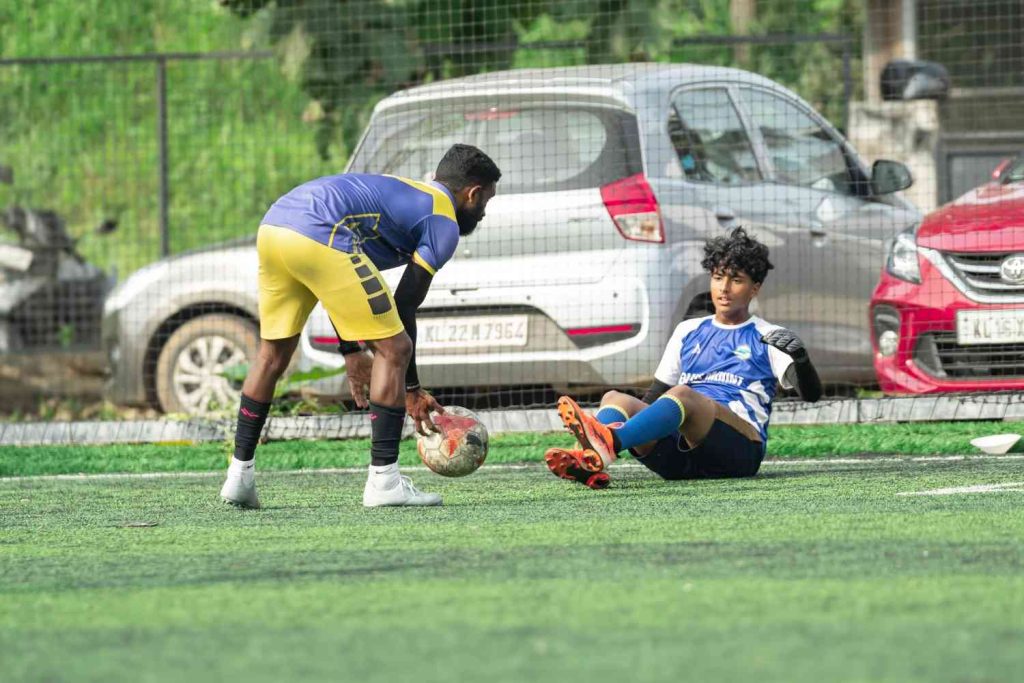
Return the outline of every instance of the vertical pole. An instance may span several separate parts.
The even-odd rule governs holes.
[[[169,172],[168,149],[167,110],[166,59],[163,55],[156,58],[157,110],[157,123],[159,178],[159,222],[161,245],[161,257],[166,257],[170,254],[169,223]]]
[[[912,60],[917,58],[917,19],[916,4],[915,0],[902,0],[901,6],[900,27],[902,56],[906,59]]]
[[[842,116],[844,136],[849,136],[849,131],[850,103],[852,98],[853,88],[851,68],[851,42],[847,40],[842,43],[842,63],[843,85],[843,112]]]
[[[744,37],[749,35],[752,22],[756,21],[757,11],[757,0],[730,0],[729,5],[731,32],[734,36]],[[735,66],[742,68],[750,68],[751,64],[752,46],[748,43],[740,42],[735,45],[734,54]]]

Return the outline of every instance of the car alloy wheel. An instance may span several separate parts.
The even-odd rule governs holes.
[[[258,334],[254,323],[238,316],[223,314],[210,314],[191,319],[172,333],[160,353],[156,370],[156,395],[164,412],[203,415],[232,410],[237,407],[241,386],[237,379],[229,379],[229,369],[248,363],[255,357],[258,345]]]

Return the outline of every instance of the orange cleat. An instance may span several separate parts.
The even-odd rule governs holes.
[[[557,476],[564,479],[579,482],[593,489],[603,489],[608,487],[610,483],[610,477],[603,469],[603,463],[597,454],[589,450],[550,448],[545,453],[545,461],[549,469]]]
[[[600,457],[602,464],[602,470],[618,457],[613,445],[613,439],[611,430],[592,416],[583,411],[574,400],[566,396],[558,398],[558,412],[563,423],[569,431],[573,434],[584,451],[591,451]]]

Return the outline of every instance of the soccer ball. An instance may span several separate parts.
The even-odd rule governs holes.
[[[443,476],[454,477],[466,476],[480,467],[486,459],[488,448],[488,431],[472,411],[458,406],[447,406],[444,413],[431,418],[440,431],[431,433],[426,436],[417,435],[417,449],[422,462],[434,472]]]

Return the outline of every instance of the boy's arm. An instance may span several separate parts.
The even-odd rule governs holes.
[[[795,387],[802,400],[812,402],[819,400],[822,394],[822,387],[819,377],[808,356],[802,361],[794,360],[793,364],[788,368],[785,374],[787,381]]]
[[[822,394],[822,386],[817,373],[802,342],[796,334],[784,328],[777,328],[762,336],[762,341],[767,344],[790,356],[793,361],[786,370],[784,375],[786,382],[796,388],[798,393],[802,400],[812,402],[819,400]]]

